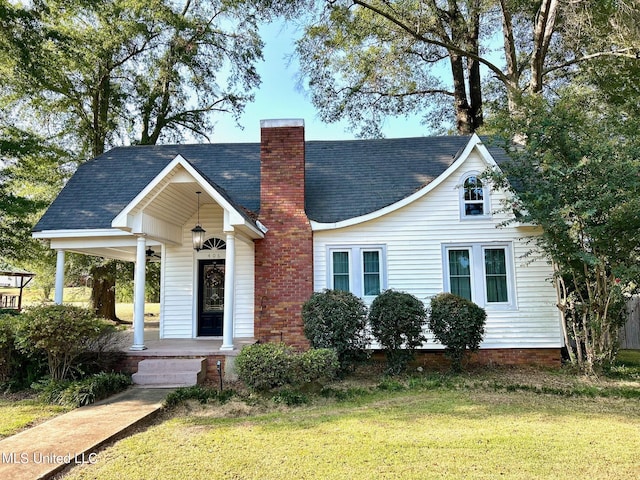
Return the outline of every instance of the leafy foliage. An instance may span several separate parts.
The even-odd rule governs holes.
[[[406,366],[414,357],[414,350],[426,341],[423,329],[427,322],[425,307],[420,300],[411,294],[391,290],[387,290],[375,298],[370,308],[369,319],[373,335],[384,348],[387,361],[388,373],[397,374],[405,370]]]
[[[77,365],[78,358],[89,349],[90,344],[104,334],[113,330],[113,326],[101,319],[96,318],[89,310],[69,305],[40,305],[29,308],[21,316],[16,336],[18,348],[29,353],[43,352],[47,355],[49,370],[52,380],[62,380],[68,377]]]
[[[67,173],[65,167],[68,157],[64,151],[38,135],[28,133],[13,126],[2,127],[0,118],[0,257],[25,266],[31,271],[39,274],[44,272],[52,257],[45,246],[31,237],[31,230],[47,205],[51,202],[61,187]]]
[[[17,332],[20,321],[19,314],[14,310],[0,311],[0,384],[8,390],[20,390],[28,387],[35,381],[41,378],[46,372],[46,360],[40,351],[29,354],[20,350],[17,346]]]
[[[336,351],[342,372],[347,371],[357,362],[365,358],[365,349],[368,342],[366,336],[367,307],[361,299],[349,292],[334,290],[325,290],[321,292],[314,292],[308,301],[302,307],[302,317],[304,324],[304,333],[313,348],[328,348]]]
[[[118,373],[106,373],[102,372],[77,381],[57,380],[48,380],[34,385],[39,394],[40,400],[48,403],[68,406],[79,407],[91,404],[127,389],[131,384],[131,380],[130,376]]]
[[[236,368],[239,378],[249,387],[258,391],[267,391],[286,386],[299,388],[309,383],[321,382],[333,378],[336,374],[339,365],[334,351],[326,349],[310,350],[301,353],[284,344],[267,343],[265,344],[256,344],[244,347],[236,359]]]
[[[618,97],[612,103],[612,91],[586,87],[565,88],[554,102],[547,102],[535,96],[527,101],[526,119],[509,118],[503,129],[526,139],[526,144],[519,148],[510,150],[512,160],[500,166],[501,171],[494,174],[493,181],[511,192],[512,198],[506,208],[514,212],[520,222],[541,227],[541,234],[537,239],[537,247],[552,260],[555,272],[554,280],[571,362],[590,372],[614,361],[617,345],[617,332],[625,318],[626,298],[638,290],[640,266],[640,151],[638,103],[640,98],[633,81],[628,80],[626,88],[637,92],[626,99]]]
[[[49,126],[82,152],[81,156],[97,156],[110,146],[124,143],[120,137],[145,144],[155,144],[160,140],[179,139],[186,132],[205,137],[211,128],[211,113],[228,111],[237,114],[251,97],[249,91],[260,82],[253,64],[261,57],[262,43],[258,37],[255,17],[243,9],[236,9],[233,2],[187,2],[111,0],[100,2],[73,1],[61,2],[34,2],[23,5],[1,2],[0,66],[6,94],[2,96],[9,106],[40,118],[57,119]],[[219,73],[228,68],[226,76]]]
[[[476,304],[466,299],[450,293],[441,293],[432,298],[429,310],[429,328],[437,340],[445,346],[445,353],[452,361],[452,370],[457,372],[462,369],[462,360],[466,351],[477,351],[484,335],[484,328],[486,320],[486,312]]]
[[[15,354],[15,340],[14,315],[5,315],[0,312],[0,383],[6,382],[10,378],[11,374],[12,361]]]
[[[187,387],[181,387],[168,394],[163,404],[170,409],[183,403],[188,400],[196,400],[202,404],[214,402],[221,404],[223,404],[230,400],[236,393],[232,390],[220,390],[200,385],[195,385]]]
[[[472,132],[483,125],[484,100],[505,101],[512,113],[516,114],[519,94],[524,91],[553,94],[555,88],[580,72],[581,66],[600,62],[607,63],[608,78],[617,75],[615,58],[627,58],[633,61],[640,46],[640,14],[636,4],[625,2],[581,2],[517,1],[483,2],[476,0],[453,0],[446,2],[408,2],[404,0],[337,0],[322,3],[314,9],[306,7],[305,2],[280,2],[272,0],[268,3],[300,4],[306,28],[304,35],[296,44],[303,77],[308,83],[312,100],[322,119],[329,123],[344,119],[362,136],[379,136],[386,117],[418,114],[432,130],[455,129],[461,134]],[[496,42],[495,32],[502,30],[502,42]],[[490,75],[481,76],[480,65],[490,71]]]

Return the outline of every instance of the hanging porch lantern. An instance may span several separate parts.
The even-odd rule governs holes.
[[[205,239],[205,235],[206,231],[202,227],[200,223],[199,214],[200,209],[199,204],[199,200],[201,192],[197,190],[196,194],[198,195],[197,218],[197,223],[193,229],[191,230],[192,234],[193,247],[195,251],[200,251],[203,247]]]

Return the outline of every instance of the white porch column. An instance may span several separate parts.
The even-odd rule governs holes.
[[[54,300],[55,304],[60,305],[63,303],[64,280],[65,270],[65,250],[57,250],[56,268],[55,285]]]
[[[137,351],[144,350],[147,348],[144,344],[144,318],[145,296],[146,264],[146,240],[144,236],[139,236],[137,239],[137,244],[135,268],[134,279],[134,341],[130,349]]]
[[[228,233],[226,237],[225,283],[224,302],[223,327],[223,342],[220,350],[233,350],[234,316],[235,279],[235,235],[232,233]]]

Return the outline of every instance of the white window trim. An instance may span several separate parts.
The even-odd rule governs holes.
[[[347,253],[348,259],[348,271],[349,291],[351,291],[353,287],[352,274],[353,276],[353,257],[351,249],[347,248],[334,248],[329,251],[327,255],[328,273],[328,280],[327,284],[329,289],[335,289],[334,280],[334,270],[333,253]]]
[[[483,186],[483,215],[466,215],[465,211],[465,200],[464,195],[465,191],[464,186],[466,180],[471,177],[480,177],[482,172],[474,171],[469,171],[464,173],[460,179],[458,186],[459,194],[459,211],[460,219],[466,221],[486,220],[487,218],[491,218],[491,213],[490,190],[487,180],[481,179]]]
[[[326,250],[327,274],[326,284],[329,289],[334,289],[333,252],[347,252],[349,259],[349,288],[351,293],[365,300],[373,300],[377,295],[364,296],[364,252],[375,251],[379,252],[380,280],[380,292],[387,290],[386,245],[374,244],[376,245],[357,244],[359,245],[327,245]]]
[[[445,292],[451,292],[448,255],[449,250],[468,250],[469,254],[471,270],[471,287],[472,301],[481,307],[488,310],[501,311],[510,311],[517,310],[517,302],[513,253],[513,247],[511,242],[480,242],[476,243],[466,243],[442,244],[443,288]],[[484,251],[487,249],[495,249],[502,248],[505,250],[505,256],[507,276],[507,289],[509,302],[487,302],[486,281],[486,271],[484,257]]]

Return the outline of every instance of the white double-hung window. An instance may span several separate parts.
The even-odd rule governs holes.
[[[329,246],[327,255],[328,273],[327,286],[331,289],[348,291],[360,297],[374,297],[381,293],[386,287],[386,273],[385,269],[386,255],[386,248],[382,246],[352,245],[348,246]]]
[[[473,244],[443,245],[443,252],[444,290],[470,300],[483,307],[502,309],[516,309],[512,251],[511,243],[471,243]]]

